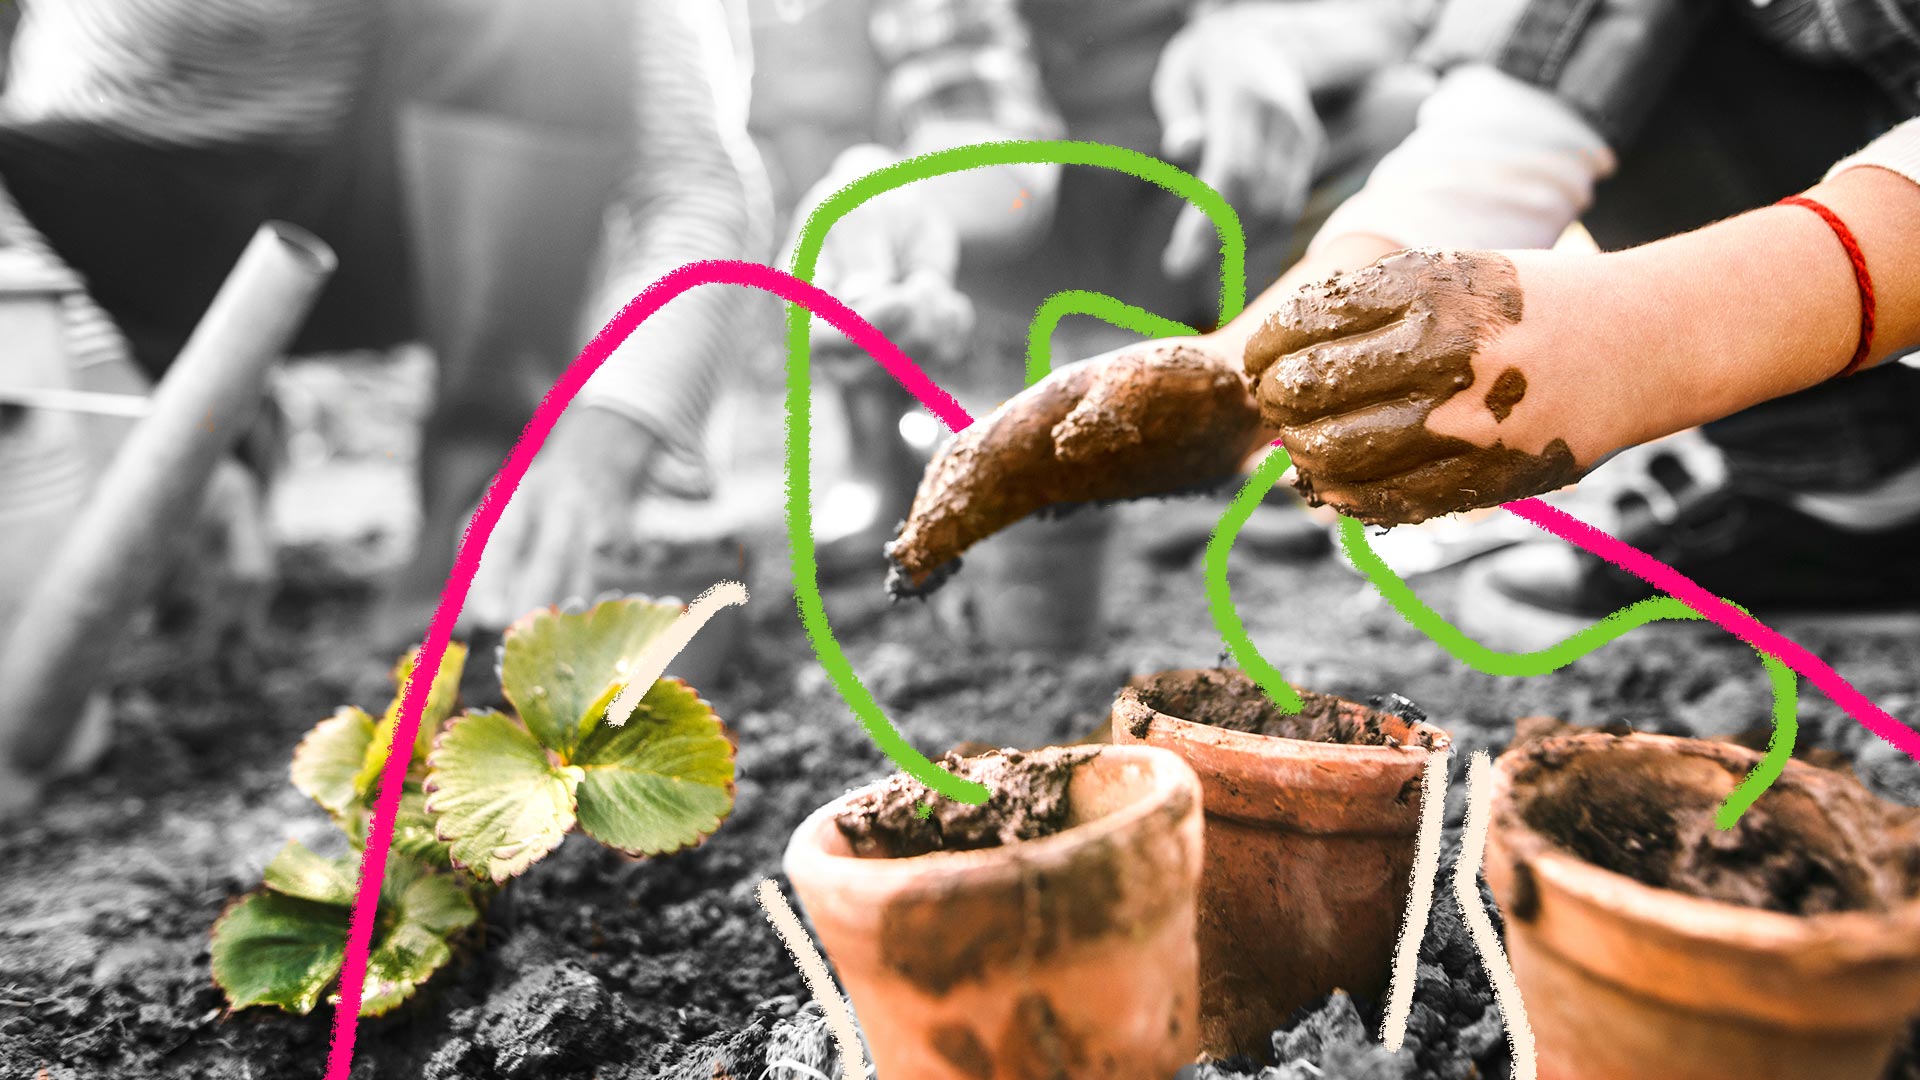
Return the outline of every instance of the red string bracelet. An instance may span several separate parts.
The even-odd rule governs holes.
[[[1818,201],[1802,196],[1790,196],[1780,200],[1780,204],[1803,207],[1817,214],[1832,230],[1845,250],[1853,269],[1861,305],[1860,327],[1858,345],[1850,361],[1835,377],[1843,377],[1857,372],[1870,354],[1875,329],[1876,301],[1874,289],[1865,258],[1855,237],[1838,215]]]

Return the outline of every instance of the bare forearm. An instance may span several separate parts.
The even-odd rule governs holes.
[[[1668,434],[1825,381],[1840,372],[1852,357],[1860,337],[1860,299],[1852,264],[1831,228],[1805,207],[1774,205],[1699,230],[1596,260],[1594,325],[1629,335],[1621,354],[1646,363],[1650,393],[1661,406],[1642,411],[1653,430],[1636,432],[1633,442]],[[1874,285],[1878,316],[1868,366],[1920,345],[1920,217],[1920,185],[1880,168],[1853,168],[1807,193],[1834,211],[1858,240]]]

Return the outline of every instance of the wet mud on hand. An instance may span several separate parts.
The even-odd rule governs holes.
[[[1301,288],[1249,341],[1244,363],[1256,381],[1262,420],[1278,430],[1295,464],[1296,486],[1309,501],[1378,525],[1413,523],[1450,512],[1494,505],[1564,486],[1581,473],[1564,438],[1555,438],[1537,455],[1496,442],[1488,446],[1433,431],[1427,424],[1432,411],[1474,385],[1473,355],[1525,316],[1520,282],[1510,260],[1488,253],[1405,251],[1388,256],[1366,268]],[[1497,421],[1503,422],[1524,397],[1527,382],[1517,369],[1499,375],[1483,400]]]

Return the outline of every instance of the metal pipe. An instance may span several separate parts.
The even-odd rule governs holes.
[[[150,413],[127,437],[22,607],[0,653],[0,758],[23,770],[40,770],[58,757],[132,607],[146,600],[164,572],[172,538],[193,525],[210,472],[248,427],[265,392],[267,369],[288,347],[337,262],[329,247],[303,229],[271,221],[258,231],[152,396]]]

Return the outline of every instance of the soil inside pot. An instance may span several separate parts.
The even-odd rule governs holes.
[[[1784,816],[1781,803],[1763,799],[1747,811],[1732,830],[1715,827],[1716,804],[1688,796],[1653,768],[1635,768],[1658,760],[1637,752],[1608,767],[1575,768],[1543,782],[1539,794],[1523,803],[1524,822],[1555,845],[1595,865],[1647,884],[1710,900],[1799,916],[1848,911],[1885,911],[1920,894],[1920,852],[1901,853],[1892,839],[1871,834],[1877,830]],[[1837,815],[1845,809],[1835,799],[1829,808]],[[1784,792],[1794,786],[1785,778],[1777,786]]]
[[[939,764],[952,773],[987,786],[992,793],[985,803],[973,805],[942,797],[906,774],[897,774],[858,798],[835,821],[859,857],[908,858],[936,852],[978,850],[1041,838],[1058,832],[1070,825],[1069,785],[1076,767],[1098,752],[1098,747],[1067,747],[1028,752],[1005,749],[966,759],[950,753]]]
[[[1150,709],[1175,717],[1230,730],[1298,740],[1356,745],[1395,746],[1407,744],[1405,737],[1412,727],[1412,744],[1430,749],[1433,735],[1412,725],[1425,718],[1411,703],[1393,694],[1388,703],[1371,708],[1334,696],[1301,690],[1302,710],[1294,715],[1280,710],[1254,681],[1240,671],[1225,669],[1196,669],[1164,672],[1132,681]]]

